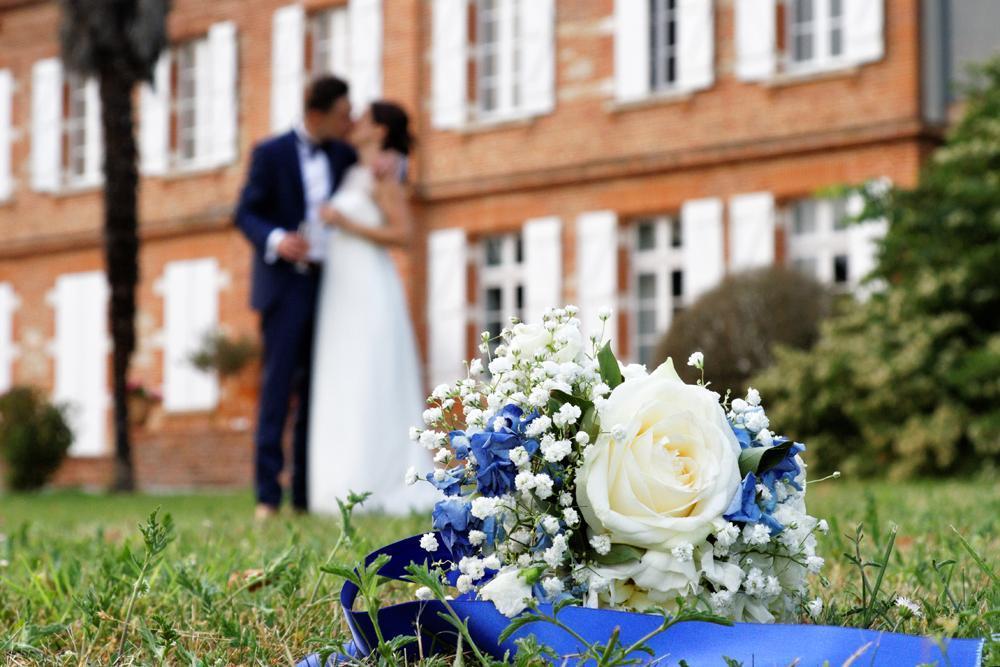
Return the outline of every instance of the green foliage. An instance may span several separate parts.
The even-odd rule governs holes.
[[[837,468],[864,475],[889,474],[895,477],[993,471],[1000,460],[1000,62],[998,58],[982,69],[977,90],[970,93],[966,115],[927,164],[915,189],[863,188],[866,203],[860,218],[884,218],[890,222],[871,280],[882,287],[867,302],[855,304],[823,325],[821,338],[809,352],[778,350],[776,365],[754,380],[766,398],[772,423],[810,445],[809,462],[826,471]]]
[[[336,652],[350,636],[339,608],[340,578],[322,573],[334,563],[357,563],[371,550],[429,528],[426,514],[403,519],[362,513],[353,515],[354,538],[344,540],[339,518],[298,517],[257,524],[252,519],[253,499],[248,495],[161,496],[99,496],[60,492],[0,497],[0,664],[113,665],[121,644],[125,648],[121,664],[154,665],[292,664],[307,654]],[[827,565],[812,594],[822,596],[825,608],[817,623],[861,625],[864,589],[857,566],[844,554],[856,555],[854,526],[863,521],[868,535],[858,551],[869,575],[868,603],[880,565],[887,563],[872,614],[872,628],[936,636],[983,637],[1000,631],[1000,586],[995,581],[1000,551],[1000,489],[985,481],[906,484],[826,482],[809,487],[810,512],[831,522],[829,534],[816,534]],[[414,587],[431,583],[414,569],[419,585],[378,579],[376,603],[383,605],[414,598]],[[460,653],[398,663],[434,667],[483,665],[464,639]],[[545,650],[527,637],[506,663],[525,667],[543,665]],[[902,594],[918,604],[922,616],[905,615],[894,602]],[[891,524],[899,525],[890,557],[885,555]],[[995,645],[988,645],[983,664],[997,664]],[[159,504],[164,510],[152,522],[145,517]],[[132,612],[126,624],[126,611],[136,589]],[[365,664],[391,664],[377,656]],[[140,578],[147,553],[153,558]],[[166,512],[174,518],[168,530]],[[340,573],[356,576],[352,567]]]
[[[14,490],[31,490],[41,488],[61,464],[73,440],[73,435],[67,423],[62,409],[47,402],[37,390],[26,387],[16,387],[0,397],[0,454],[4,462],[6,486]]]
[[[693,383],[700,379],[701,371],[684,365],[691,352],[702,351],[713,388],[723,393],[730,388],[737,396],[744,393],[750,377],[773,363],[773,348],[776,344],[806,349],[817,339],[819,322],[831,311],[831,296],[827,289],[814,280],[784,267],[770,267],[729,276],[714,289],[704,295],[690,308],[676,315],[670,328],[658,346],[656,353],[657,364],[669,357],[673,357],[675,369],[686,382]]]
[[[242,335],[237,338],[232,338],[220,331],[213,331],[206,334],[202,341],[201,347],[192,353],[190,360],[193,365],[200,370],[217,372],[222,378],[236,375],[259,355],[258,346],[254,339],[246,335]]]

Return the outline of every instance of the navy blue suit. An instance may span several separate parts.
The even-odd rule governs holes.
[[[301,272],[292,264],[280,258],[272,263],[265,261],[268,237],[276,227],[295,232],[305,216],[306,204],[296,133],[289,132],[260,143],[254,150],[247,179],[235,215],[235,223],[254,247],[251,306],[261,314],[263,346],[263,365],[257,429],[255,437],[256,457],[256,492],[258,502],[276,507],[281,503],[281,490],[278,477],[283,468],[282,440],[292,395],[297,398],[293,440],[292,503],[296,508],[307,509],[306,466],[312,339],[319,279],[318,271]],[[320,146],[330,163],[331,194],[336,189],[347,169],[358,160],[355,151],[343,142],[330,141]]]

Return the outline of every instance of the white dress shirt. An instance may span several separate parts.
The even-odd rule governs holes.
[[[313,262],[322,262],[325,258],[327,242],[330,231],[326,226],[319,214],[321,207],[329,200],[332,178],[329,160],[323,150],[313,150],[314,141],[301,123],[295,129],[300,169],[302,176],[305,199],[305,218],[300,224],[299,231],[309,244],[308,261]],[[265,261],[272,263],[278,259],[277,248],[287,233],[285,229],[277,228],[268,235]]]

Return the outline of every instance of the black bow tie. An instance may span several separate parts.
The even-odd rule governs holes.
[[[297,135],[301,145],[307,149],[310,157],[315,157],[317,153],[321,152],[323,148],[322,144],[313,142],[304,137]]]

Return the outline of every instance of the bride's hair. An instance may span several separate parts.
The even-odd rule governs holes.
[[[395,103],[387,101],[376,101],[371,104],[370,110],[373,122],[386,128],[386,135],[381,148],[388,150],[394,150],[404,155],[409,155],[415,141],[409,129],[409,117],[402,107]]]

